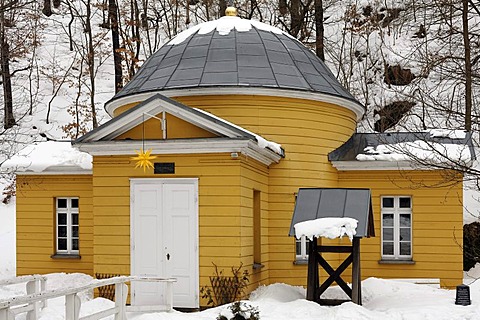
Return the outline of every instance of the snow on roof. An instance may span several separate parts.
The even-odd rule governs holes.
[[[234,16],[225,16],[215,20],[206,22],[190,28],[182,32],[166,44],[169,45],[176,45],[182,43],[192,35],[198,32],[198,34],[207,34],[216,29],[220,35],[228,35],[234,28],[239,32],[247,32],[253,27],[262,30],[280,34],[284,34],[292,38],[292,36],[275,27],[253,20],[242,19]]]
[[[213,114],[201,109],[196,108],[192,108],[218,121],[228,125],[242,131],[249,135],[254,136],[257,141],[258,146],[261,148],[267,148],[282,156],[284,155],[284,152],[280,144],[276,143],[277,142],[270,141],[264,138],[259,135],[245,129],[226,120],[222,118],[218,117]]]
[[[468,162],[472,160],[470,150],[468,146],[461,144],[452,144],[432,142],[428,142],[420,140],[409,142],[403,142],[391,144],[380,144],[376,147],[372,146],[368,146],[364,149],[364,153],[356,155],[356,160],[363,161],[405,161],[414,160],[427,161],[435,163],[443,163],[448,160],[453,161],[457,161]]]
[[[340,218],[330,217],[322,218],[301,222],[294,225],[295,231],[295,237],[298,239],[304,236],[313,241],[313,237],[325,237],[331,239],[340,238],[347,235],[351,241],[356,233],[356,231],[358,220],[352,218],[344,217]]]
[[[431,137],[434,138],[441,138],[460,139],[465,139],[466,137],[466,133],[468,133],[464,130],[441,129],[440,129],[432,129],[427,132],[429,132]]]
[[[16,155],[4,162],[2,166],[3,169],[11,169],[17,172],[37,172],[37,173],[49,171],[63,171],[68,170],[79,171],[92,170],[92,156],[86,153],[73,148],[70,141],[66,142],[47,141],[30,145],[23,149]]]

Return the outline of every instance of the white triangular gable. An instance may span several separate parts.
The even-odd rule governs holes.
[[[256,159],[268,165],[274,162],[278,162],[284,155],[284,151],[279,144],[268,140],[245,129],[207,112],[199,109],[191,108],[171,99],[158,94],[141,103],[74,141],[73,145],[80,150],[87,152],[92,155],[111,155],[130,154],[134,148],[139,149],[143,141],[133,140],[115,140],[115,138],[132,129],[146,121],[164,112],[214,134],[219,137],[197,139],[179,139],[149,140],[148,144],[154,154],[206,153],[230,152],[235,153],[239,152]]]
[[[160,113],[165,112],[219,136],[231,138],[245,138],[256,139],[256,135],[240,127],[234,125],[220,118],[214,116],[204,111],[188,107],[169,98],[159,95],[155,96],[143,102],[138,105],[106,123],[100,127],[88,133],[76,141],[82,143],[98,141],[110,141],[139,125],[143,122]]]

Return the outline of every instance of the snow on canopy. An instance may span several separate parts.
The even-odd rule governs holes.
[[[356,233],[357,223],[358,225],[358,220],[352,218],[344,217],[340,218],[332,217],[326,217],[313,220],[309,220],[302,222],[300,222],[294,225],[295,232],[295,236],[298,240],[303,236],[307,237],[309,240],[313,240],[313,237],[325,237],[331,239],[340,238],[346,235],[351,241]]]
[[[246,32],[250,30],[254,27],[260,30],[268,31],[274,33],[286,35],[294,39],[291,35],[275,27],[253,20],[248,20],[233,16],[224,16],[217,20],[206,22],[190,28],[180,33],[173,39],[166,44],[169,45],[176,45],[182,43],[192,35],[198,32],[198,34],[207,34],[216,29],[220,35],[228,35],[234,28],[239,32]]]
[[[30,145],[23,149],[16,155],[4,162],[2,166],[3,169],[12,169],[18,172],[34,172],[57,171],[62,168],[65,169],[88,170],[92,170],[92,156],[84,152],[82,152],[72,147],[71,142],[65,142],[48,141]]]

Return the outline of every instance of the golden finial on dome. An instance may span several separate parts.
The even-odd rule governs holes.
[[[228,16],[237,16],[237,11],[233,4],[234,0],[228,0],[227,5],[227,7],[225,11],[225,15]]]
[[[235,7],[231,6],[230,6],[226,8],[225,13],[226,16],[237,16],[237,11]]]

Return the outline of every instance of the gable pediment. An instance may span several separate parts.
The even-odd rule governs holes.
[[[187,139],[210,138],[219,137],[219,135],[213,132],[211,132],[187,121],[165,112],[165,113],[156,114],[155,117],[150,117],[135,127],[121,134],[112,140],[139,140],[146,139],[144,140],[176,139]]]
[[[157,94],[81,137],[74,142],[77,143],[83,143],[101,141],[108,141],[130,139],[141,139],[145,129],[144,139],[167,139],[200,138],[220,137],[256,139],[256,136],[244,129],[231,124],[204,111],[186,106],[178,102],[158,94]],[[166,134],[166,138],[162,135],[165,126]],[[147,131],[150,136],[146,135]]]
[[[284,151],[279,144],[268,140],[245,129],[200,109],[192,108],[161,95],[157,94],[123,113],[81,137],[73,142],[74,146],[93,155],[110,155],[131,154],[132,150],[143,149],[144,141],[148,141],[149,147],[153,154],[217,153],[222,152],[241,153],[254,158],[268,165],[273,162],[278,162],[284,155]]]

